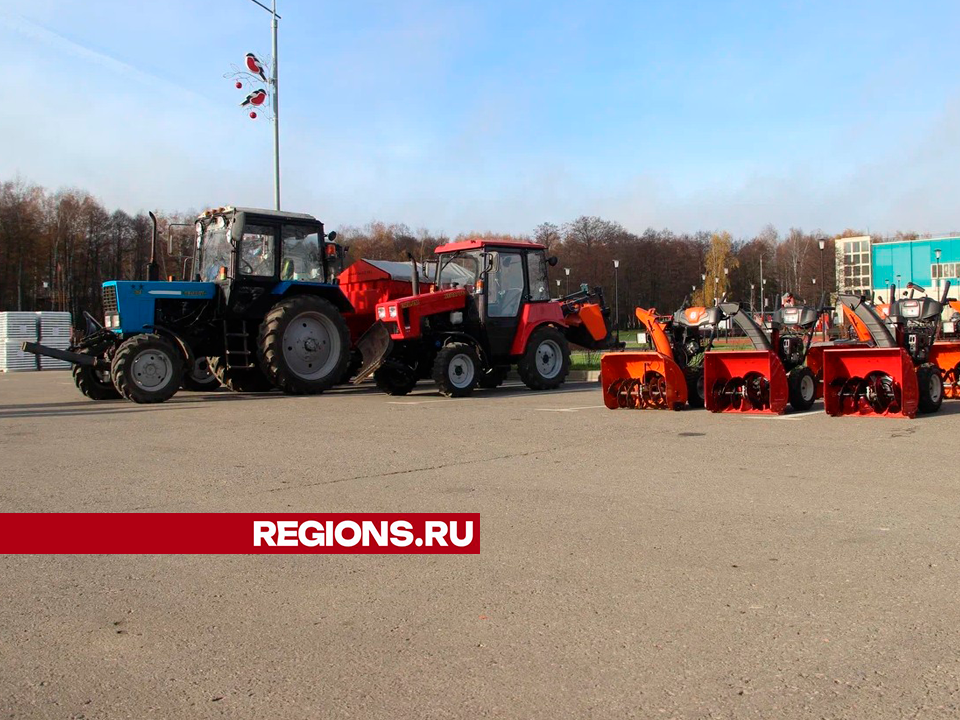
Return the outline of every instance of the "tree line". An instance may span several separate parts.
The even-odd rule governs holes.
[[[770,224],[754,237],[736,238],[721,230],[681,233],[651,228],[636,234],[616,222],[588,215],[561,223],[544,222],[527,234],[497,235],[480,231],[450,237],[398,223],[373,222],[361,227],[338,227],[338,241],[349,247],[348,262],[361,258],[406,260],[409,254],[419,259],[429,256],[438,245],[455,240],[481,237],[542,243],[559,261],[551,271],[552,296],[573,292],[583,284],[603,287],[609,305],[619,307],[622,328],[634,326],[632,308],[637,305],[672,311],[687,299],[694,304],[707,305],[724,296],[761,307],[761,286],[767,307],[772,309],[774,297],[787,291],[812,303],[835,288],[834,238],[863,234],[852,229],[833,236],[791,228],[783,235]],[[82,309],[101,315],[101,283],[111,279],[143,279],[150,254],[152,223],[145,212],[131,215],[121,210],[109,210],[88,192],[72,189],[53,192],[19,180],[0,183],[0,310],[67,310],[79,321]],[[194,244],[193,221],[197,212],[159,213],[162,239],[158,258],[163,276],[183,277]]]

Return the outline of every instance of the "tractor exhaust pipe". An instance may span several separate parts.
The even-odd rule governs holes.
[[[150,210],[149,215],[152,222],[152,240],[150,261],[147,266],[147,281],[158,281],[160,277],[159,265],[157,261],[158,233],[158,221],[156,215]]]
[[[420,294],[419,279],[419,271],[417,262],[413,255],[408,252],[407,254],[412,266],[412,294],[415,296]]]

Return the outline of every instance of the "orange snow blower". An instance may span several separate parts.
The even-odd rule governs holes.
[[[896,299],[896,286],[890,288],[891,303],[886,321],[872,304],[862,296],[840,294],[840,303],[859,320],[854,326],[866,328],[875,347],[833,347],[824,351],[824,399],[826,412],[833,416],[853,415],[899,417],[915,417],[917,412],[928,413],[940,409],[944,395],[944,383],[940,368],[932,360],[940,352],[933,349],[950,283],[948,282],[940,301],[928,297],[914,298],[915,291],[926,292],[919,285],[908,283],[911,294],[909,299]],[[943,352],[943,360],[949,363],[949,352]]]
[[[688,404],[692,407],[703,407],[703,370],[702,361],[705,351],[711,348],[721,313],[718,308],[683,307],[671,316],[658,316],[655,309],[636,308],[636,317],[645,327],[653,349],[648,351],[609,353],[601,357],[601,382],[605,406],[611,409],[682,409]]]
[[[807,360],[819,359],[819,352],[811,352],[811,342],[823,310],[812,307],[787,307],[776,309],[771,319],[770,335],[746,312],[740,303],[725,303],[720,306],[722,313],[741,329],[753,345],[753,351],[712,351],[705,356],[704,369],[707,408],[713,412],[784,414],[788,402],[797,411],[807,411],[819,395],[818,368],[808,367]]]

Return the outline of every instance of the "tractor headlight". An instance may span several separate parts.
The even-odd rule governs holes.
[[[398,309],[396,305],[391,305],[389,308],[389,317],[392,318],[396,318],[398,315]]]
[[[385,319],[386,317],[386,308],[382,306],[381,306],[377,308],[377,315],[378,319]]]
[[[452,325],[460,325],[463,321],[463,313],[460,311],[454,311],[450,313],[450,321]]]

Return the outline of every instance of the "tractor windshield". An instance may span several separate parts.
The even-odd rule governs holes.
[[[229,238],[229,227],[222,217],[218,217],[205,225],[201,224],[198,240],[201,261],[199,265],[198,273],[202,281],[212,282],[218,278],[221,268],[230,267],[231,245]]]
[[[481,257],[478,251],[451,254],[446,257],[442,257],[439,264],[437,283],[439,289],[449,289],[458,287],[465,288],[469,292],[474,292],[481,268]]]

